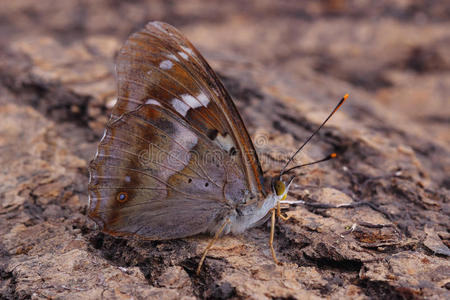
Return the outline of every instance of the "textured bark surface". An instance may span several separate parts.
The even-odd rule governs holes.
[[[292,299],[323,298],[385,299],[450,298],[450,273],[449,192],[450,188],[450,5],[444,1],[363,1],[259,1],[252,4],[246,1],[32,1],[4,1],[0,14],[0,164],[0,298],[48,298],[89,299],[104,298],[169,299],[216,298]],[[220,239],[209,254],[200,275],[195,275],[196,266],[209,238],[202,236],[170,241],[146,241],[110,237],[98,232],[93,222],[86,217],[87,197],[87,165],[94,153],[115,98],[114,57],[127,36],[151,20],[161,20],[176,26],[196,45],[220,76],[235,100],[259,152],[265,172],[280,170],[282,160],[295,150],[321,122],[343,94],[350,93],[350,100],[300,155],[296,162],[307,162],[335,151],[340,155],[333,161],[301,170],[289,197],[307,201],[334,204],[365,200],[373,205],[349,209],[310,209],[303,206],[292,207],[286,212],[293,217],[287,222],[277,221],[275,245],[282,266],[274,265],[268,248],[269,228],[265,225],[250,230],[241,236],[227,236]]]

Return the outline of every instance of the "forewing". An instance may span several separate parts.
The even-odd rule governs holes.
[[[207,137],[222,149],[228,152],[244,172],[245,176],[244,180],[249,191],[255,195],[264,194],[262,180],[262,171],[254,148],[248,133],[233,102],[215,73],[196,49],[178,30],[167,24],[159,22],[151,22],[142,30],[132,35],[121,50],[117,60],[118,101],[112,113],[113,120],[145,103],[152,103],[159,104],[173,112],[186,121],[201,134]]]

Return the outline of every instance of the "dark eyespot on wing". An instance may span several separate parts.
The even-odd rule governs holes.
[[[218,131],[215,129],[213,129],[208,132],[208,136],[211,140],[215,140],[218,134]]]
[[[235,147],[232,147],[229,152],[230,155],[233,156],[237,154],[237,151]]]

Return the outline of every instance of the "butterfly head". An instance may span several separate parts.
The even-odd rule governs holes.
[[[273,185],[273,192],[277,195],[278,199],[282,201],[286,199],[289,189],[289,188],[292,181],[291,179],[288,184],[281,180],[281,178],[278,178],[274,180]]]

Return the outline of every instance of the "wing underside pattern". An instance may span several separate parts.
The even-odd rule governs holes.
[[[167,239],[184,237],[207,231],[233,209],[235,204],[250,193],[254,195],[262,195],[262,172],[252,143],[241,119],[230,97],[211,68],[190,42],[171,26],[163,23],[151,22],[143,30],[131,36],[119,53],[117,61],[118,99],[94,159],[90,164],[89,203],[89,215],[109,233],[119,235],[135,234],[151,239]]]

